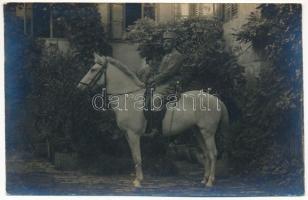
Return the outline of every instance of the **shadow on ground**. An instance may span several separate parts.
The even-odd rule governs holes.
[[[52,164],[46,160],[29,157],[22,157],[15,155],[11,155],[7,159],[7,175],[6,190],[9,195],[104,195],[129,196],[133,195],[150,196],[269,196],[302,195],[304,192],[303,185],[297,181],[283,181],[281,176],[278,177],[238,175],[218,176],[214,187],[210,188],[206,188],[200,183],[202,175],[202,170],[199,165],[195,164],[183,163],[181,171],[186,173],[180,173],[177,175],[165,177],[163,176],[153,176],[145,173],[145,180],[141,189],[136,189],[132,187],[133,172],[128,170],[127,174],[109,175],[94,175],[79,171],[64,171],[56,170]]]

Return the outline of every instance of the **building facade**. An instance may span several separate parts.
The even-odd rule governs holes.
[[[251,12],[256,12],[258,4],[232,4],[180,3],[98,3],[97,9],[101,16],[101,20],[113,47],[113,56],[121,61],[126,63],[136,70],[145,63],[138,53],[136,45],[126,40],[127,32],[129,26],[134,24],[139,19],[146,18],[150,18],[154,20],[158,23],[163,23],[172,22],[182,18],[195,17],[219,18],[223,23],[224,33],[224,37],[227,45],[227,49],[238,56],[238,63],[245,67],[245,73],[247,78],[253,80],[259,76],[260,67],[265,64],[262,57],[251,48],[250,44],[242,44],[235,40],[233,33],[240,29],[242,25],[246,23]],[[57,19],[58,14],[57,10],[53,9],[52,4],[42,3],[28,4],[21,4],[16,7],[16,16],[23,18],[24,33],[38,38],[44,41],[47,46],[56,45],[62,50],[66,52],[69,48],[69,44],[62,34],[63,26]]]
[[[102,18],[102,22],[106,28],[106,29],[109,34],[110,38],[115,39],[125,39],[126,37],[127,28],[135,23],[139,19],[146,18],[146,17],[154,20],[158,23],[172,22],[178,19],[193,16],[208,16],[212,17],[214,13],[213,10],[215,4],[188,4],[160,3],[103,3],[98,5],[98,10],[101,14]]]
[[[98,3],[97,6],[98,11],[101,15],[101,21],[103,24],[111,39],[125,39],[125,33],[130,25],[132,25],[139,19],[146,18],[150,18],[154,20],[158,23],[162,23],[171,22],[181,18],[185,18],[195,16],[214,17],[214,4],[192,4],[158,3]],[[24,19],[24,30],[25,34],[29,34],[37,37],[46,38],[59,38],[64,37],[60,29],[64,27],[57,19],[61,13],[54,7],[52,3],[26,3],[16,6],[16,16]]]
[[[155,22],[160,23],[174,22],[176,20],[193,16],[206,17],[214,17],[214,4],[193,4],[155,3],[103,3],[98,5],[98,10],[101,15],[101,20],[108,34],[109,38],[112,42],[113,52],[113,57],[121,61],[131,67],[134,71],[138,71],[139,68],[145,64],[144,58],[143,60],[137,51],[137,45],[126,40],[127,36],[128,27],[133,24],[138,20],[144,18],[149,18],[154,20]]]
[[[163,23],[172,22],[178,19],[185,18],[192,16],[207,17],[214,17],[214,4],[189,4],[155,3],[97,3],[97,9],[101,16],[101,21],[103,24],[113,48],[113,57],[125,63],[134,70],[136,70],[144,64],[144,60],[140,57],[135,44],[131,43],[126,39],[128,28],[129,26],[134,24],[138,19],[146,18],[150,18],[154,20],[158,23]],[[43,41],[47,47],[52,46],[56,46],[61,50],[65,52],[69,50],[69,44],[64,35],[62,30],[64,30],[63,25],[58,19],[59,11],[50,3],[27,3],[19,4],[16,8],[16,16],[20,17],[20,19],[23,19],[24,33],[30,35]]]

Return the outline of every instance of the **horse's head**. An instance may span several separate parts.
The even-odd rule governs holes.
[[[107,65],[107,61],[106,57],[102,56],[97,55],[99,54],[94,53],[94,57],[95,63],[90,69],[87,73],[81,80],[77,86],[77,88],[78,88],[83,91],[84,90],[88,89],[90,90],[94,89],[98,87],[103,87],[103,86],[105,82],[105,76],[103,76],[106,70]]]

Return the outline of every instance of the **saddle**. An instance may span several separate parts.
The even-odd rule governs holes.
[[[177,88],[175,88],[173,96],[177,97],[175,98],[166,98],[165,96],[161,96],[161,104],[162,102],[160,109],[154,109],[153,107],[155,91],[156,87],[146,87],[146,89],[144,93],[145,105],[144,114],[146,121],[147,119],[147,124],[145,132],[147,134],[151,133],[154,128],[158,130],[161,134],[162,132],[162,120],[164,119],[166,112],[166,104],[171,101],[175,101],[174,100],[178,101],[181,95]]]

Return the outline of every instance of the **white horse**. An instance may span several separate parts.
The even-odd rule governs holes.
[[[118,61],[110,57],[101,57],[95,54],[95,64],[83,78],[78,85],[78,88],[82,90],[86,89],[90,89],[94,87],[106,87],[107,94],[110,96],[117,96],[117,107],[113,109],[115,113],[117,123],[120,129],[125,131],[127,140],[130,148],[135,166],[136,173],[136,177],[133,183],[135,187],[141,187],[141,182],[143,179],[142,164],[140,145],[140,137],[144,135],[147,123],[142,109],[136,109],[136,97],[143,97],[145,85],[137,78],[135,74],[124,65]],[[177,109],[167,109],[163,122],[163,136],[169,136],[179,134],[188,129],[195,126],[199,128],[200,132],[197,138],[203,152],[205,162],[204,164],[205,168],[204,177],[202,181],[206,186],[211,187],[215,179],[215,170],[217,151],[215,141],[215,135],[218,131],[222,134],[227,131],[228,123],[228,112],[224,104],[215,96],[205,93],[206,98],[205,102],[200,98],[189,98],[200,95],[200,91],[189,91],[182,94],[177,104]],[[204,110],[204,103],[206,106]]]

